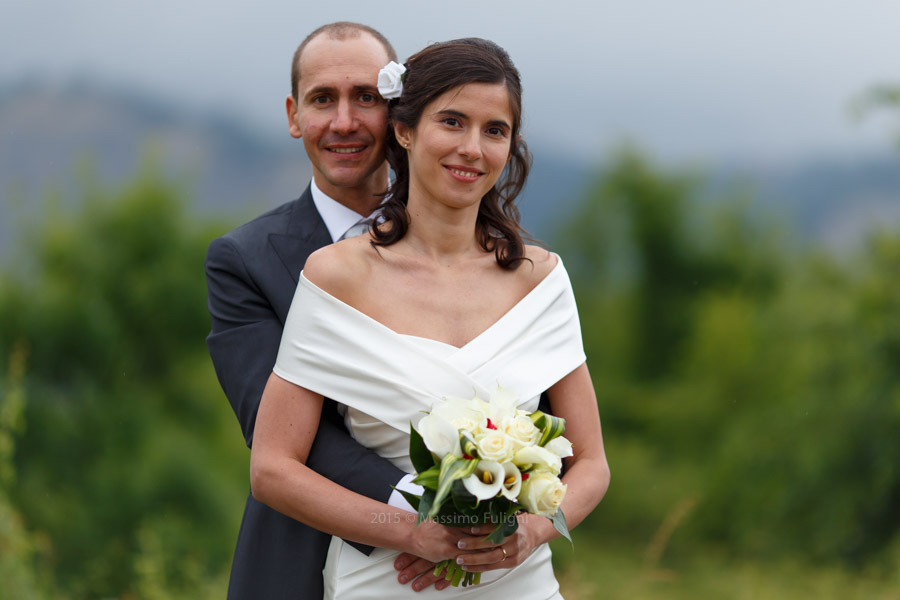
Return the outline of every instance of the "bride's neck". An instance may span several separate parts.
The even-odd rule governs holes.
[[[441,210],[436,211],[414,206],[409,211],[410,217],[409,228],[404,238],[411,250],[422,258],[443,266],[452,266],[471,258],[479,256],[484,253],[476,239],[475,230],[477,218],[477,206],[472,210],[456,210],[445,207]]]

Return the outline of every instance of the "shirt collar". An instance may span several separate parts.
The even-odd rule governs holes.
[[[310,185],[312,198],[316,208],[323,220],[333,242],[338,240],[352,226],[364,218],[362,215],[348,208],[321,191],[317,186],[313,177]]]
[[[338,240],[355,224],[366,218],[362,215],[338,202],[319,189],[313,177],[310,184],[313,202],[331,236],[333,243]],[[381,213],[381,207],[377,207],[368,218],[372,220]],[[388,200],[386,195],[381,204]]]

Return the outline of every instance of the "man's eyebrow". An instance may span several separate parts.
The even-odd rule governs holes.
[[[445,109],[438,111],[437,115],[443,115],[461,117],[459,118],[467,119],[468,115],[460,111],[453,109]],[[504,127],[511,130],[511,126],[505,121],[501,119],[497,119],[488,121],[488,125]]]
[[[323,93],[334,93],[335,88],[328,86],[316,86],[318,87],[311,88],[305,92],[304,97],[307,97]]]
[[[308,97],[323,93],[328,94],[333,94],[337,93],[337,88],[333,86],[325,85],[314,87],[306,91],[303,97]],[[377,89],[375,85],[355,85],[352,89],[352,93],[356,94],[364,92],[373,92]]]

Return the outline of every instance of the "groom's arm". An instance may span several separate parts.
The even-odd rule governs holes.
[[[235,243],[227,238],[219,238],[210,243],[205,266],[208,289],[208,304],[211,320],[211,331],[207,339],[208,348],[220,383],[241,426],[247,445],[252,445],[255,422],[261,396],[277,356],[283,325],[263,291],[251,276]],[[394,486],[405,474],[389,462],[356,442],[342,426],[332,405],[324,413],[307,465],[348,489],[386,503]]]
[[[218,238],[210,244],[205,263],[211,328],[207,344],[220,384],[239,422],[248,447],[252,446],[255,423],[261,396],[276,359],[282,333],[283,325],[263,291],[250,275],[236,245],[226,238]],[[307,463],[309,467],[346,488],[382,502],[403,498],[398,493],[392,497],[392,488],[406,474],[391,463],[356,442],[346,431],[333,402],[327,401],[323,407],[323,414]],[[403,553],[397,560],[402,562],[400,581],[421,590],[433,584],[436,589],[445,589],[448,584],[433,575],[433,563]],[[372,547],[352,544],[367,554],[371,553]]]

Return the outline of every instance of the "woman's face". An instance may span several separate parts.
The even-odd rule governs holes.
[[[394,126],[398,141],[407,148],[410,167],[410,204],[421,201],[438,203],[455,208],[477,206],[484,195],[491,189],[502,173],[510,154],[513,119],[507,89],[504,84],[470,83],[451,89],[426,106],[415,129],[410,129],[399,124]]]

